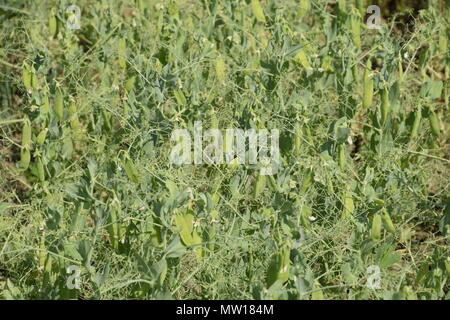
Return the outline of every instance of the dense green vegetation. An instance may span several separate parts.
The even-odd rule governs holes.
[[[0,297],[7,299],[367,299],[448,299],[450,259],[449,137],[450,5],[447,1],[427,1],[223,0],[146,0],[56,1],[0,0],[0,238]],[[281,164],[275,176],[261,176],[253,165],[172,165],[169,160],[172,130],[179,128],[192,130],[194,121],[201,121],[206,128],[279,129]],[[373,3],[381,6],[381,29],[368,29],[366,8]],[[67,9],[73,3],[81,9],[80,30],[69,29]],[[80,289],[72,287],[78,269],[80,276]]]

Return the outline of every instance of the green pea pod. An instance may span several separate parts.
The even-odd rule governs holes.
[[[301,153],[302,141],[302,130],[300,124],[296,123],[294,133],[294,149],[297,156],[299,156]]]
[[[448,51],[448,34],[446,29],[445,26],[441,26],[440,28],[439,39],[439,49],[442,54],[446,54]]]
[[[254,190],[254,198],[256,198],[264,191],[266,184],[266,176],[264,175],[259,174],[256,180],[256,182]]]
[[[57,90],[55,96],[55,103],[54,101],[55,112],[59,120],[62,121],[64,113],[64,104],[62,92],[58,89]]]
[[[29,150],[26,148],[22,148],[21,151],[21,159],[19,164],[19,168],[23,170],[27,170],[29,166],[30,162],[31,155]]]
[[[103,108],[102,110],[102,114],[104,122],[104,126],[107,132],[111,131],[112,127],[112,119],[111,113],[107,111],[107,110]]]
[[[376,213],[374,216],[372,221],[371,234],[372,239],[376,240],[380,240],[381,238],[381,224],[382,220],[380,214]]]
[[[117,221],[116,210],[112,209],[110,205],[109,207],[109,211],[108,222],[107,230],[109,235],[110,242],[113,248],[117,250],[119,246],[119,239],[117,231]]]
[[[40,107],[40,112],[45,115],[46,114],[49,112],[49,100],[47,95],[44,95],[42,98],[42,103]]]
[[[121,69],[125,69],[126,67],[126,43],[125,39],[121,38],[118,42],[118,49],[117,47],[118,53],[118,63]]]
[[[43,145],[45,143],[46,135],[48,131],[48,128],[46,128],[42,130],[38,135],[36,139],[36,141],[39,145]]]
[[[354,211],[355,208],[353,199],[352,194],[353,193],[349,190],[348,190],[344,192],[343,199],[343,206],[342,210],[341,217],[342,220],[349,219],[352,215]]]
[[[342,144],[340,145],[339,146],[339,167],[343,170],[345,169],[346,163],[346,159],[345,146],[346,145]]]
[[[77,108],[75,103],[73,102],[69,104],[68,112],[70,119],[70,126],[76,137],[78,138],[80,132],[81,126],[78,117],[77,112]]]
[[[398,71],[399,79],[399,83],[400,85],[403,79],[404,71],[403,72],[402,58],[400,52],[398,56],[399,57],[398,62]]]
[[[213,225],[208,228],[208,242],[209,242],[207,246],[209,250],[213,251],[215,247],[214,243],[213,242],[215,238],[216,233],[216,229],[215,225]]]
[[[383,208],[381,212],[381,216],[382,218],[383,224],[388,231],[392,233],[395,233],[396,230],[394,225],[389,214],[385,208]]]
[[[35,72],[34,67],[31,74],[31,85],[34,90],[36,90],[39,88],[38,84],[39,86],[38,78]]]
[[[32,89],[32,74],[30,68],[27,63],[24,62],[23,66],[22,67],[22,81],[25,87],[28,91]]]
[[[360,22],[360,18],[359,11],[355,8],[354,7],[352,11],[351,21],[352,39],[355,46],[359,49],[361,48],[361,41]]]
[[[389,96],[389,92],[387,88],[385,88],[382,90],[381,97],[380,111],[381,115],[381,123],[383,126],[386,122],[390,109]]]
[[[305,205],[303,205],[300,211],[300,221],[303,227],[307,229],[310,227],[311,223],[309,219],[309,218],[312,214],[312,210],[309,206]]]
[[[368,59],[366,64],[366,68],[364,72],[364,83],[363,104],[363,108],[365,109],[369,108],[372,104],[373,98],[373,93],[374,87],[373,78],[372,80],[370,76],[372,63],[371,65],[371,59]]]
[[[48,21],[49,33],[50,37],[54,37],[56,35],[57,31],[57,19],[55,15],[54,9],[52,9],[52,12],[50,16]]]
[[[226,73],[225,71],[226,67],[224,59],[221,57],[220,57],[216,59],[216,63],[215,67],[216,73],[217,78],[220,83],[224,83],[226,78]]]
[[[413,124],[410,135],[410,141],[415,137],[417,136],[418,131],[420,124],[422,116],[421,108],[420,105],[415,113],[415,116]]]
[[[27,119],[24,123],[22,131],[22,147],[28,149],[32,148],[31,147],[31,136],[32,134],[30,121]]]
[[[445,264],[447,276],[448,277],[450,278],[450,258],[447,258],[447,260],[445,260]]]
[[[432,110],[430,110],[429,115],[429,119],[431,131],[434,137],[439,137],[440,135],[439,121],[437,116],[435,112]]]
[[[119,241],[123,241],[125,236],[126,230],[125,221],[123,221],[122,216],[122,212],[120,202],[117,200],[112,203],[112,207],[111,209],[115,211],[115,215],[117,219],[117,233],[118,239]]]
[[[39,249],[37,253],[38,265],[38,269],[39,271],[43,271],[45,267],[46,254],[45,245],[45,231],[42,231],[42,232],[39,243]]]
[[[305,174],[304,175],[300,190],[302,194],[305,194],[309,189],[312,185],[314,181],[314,173],[311,169],[307,169]]]
[[[40,158],[38,158],[36,162],[37,171],[39,180],[40,182],[44,182],[45,180],[45,172],[43,164]]]

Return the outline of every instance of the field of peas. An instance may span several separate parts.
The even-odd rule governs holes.
[[[41,0],[0,0],[0,299],[254,299],[333,300],[450,299],[450,1],[446,0],[329,0]]]

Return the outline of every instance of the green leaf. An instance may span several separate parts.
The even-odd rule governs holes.
[[[178,104],[184,107],[185,106],[187,105],[187,101],[184,95],[182,90],[174,90],[174,95]]]
[[[64,255],[79,261],[82,261],[83,259],[83,258],[78,251],[78,245],[77,241],[69,241],[71,242],[66,242],[64,245]]]
[[[342,267],[342,271],[344,279],[348,285],[356,285],[358,280],[358,278],[352,273],[352,269],[349,263],[345,263]]]
[[[127,158],[123,161],[123,165],[126,173],[128,177],[132,182],[137,183],[141,183],[141,177],[138,172],[135,168],[134,164],[132,160],[128,158]]]
[[[252,0],[251,3],[251,5],[253,13],[259,23],[260,22],[265,23],[266,21],[263,9],[259,1],[260,0]]]
[[[381,258],[380,265],[381,268],[386,268],[396,263],[401,260],[401,254],[398,252],[392,252],[386,254]]]
[[[176,227],[180,230],[180,236],[183,242],[186,246],[190,246],[196,244],[196,242],[193,237],[192,235],[193,227],[193,220],[194,218],[192,214],[185,214],[183,215],[179,214],[175,216],[175,223]]]
[[[166,250],[166,257],[169,258],[178,258],[182,256],[183,256],[186,251],[186,249],[185,247],[180,240],[179,236],[175,236],[175,237],[167,247]]]

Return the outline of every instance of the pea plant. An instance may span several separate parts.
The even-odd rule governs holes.
[[[449,145],[450,2],[446,0],[347,0],[104,0],[96,1],[42,0],[0,0],[0,221],[0,299],[449,299],[450,274],[450,161]]]

